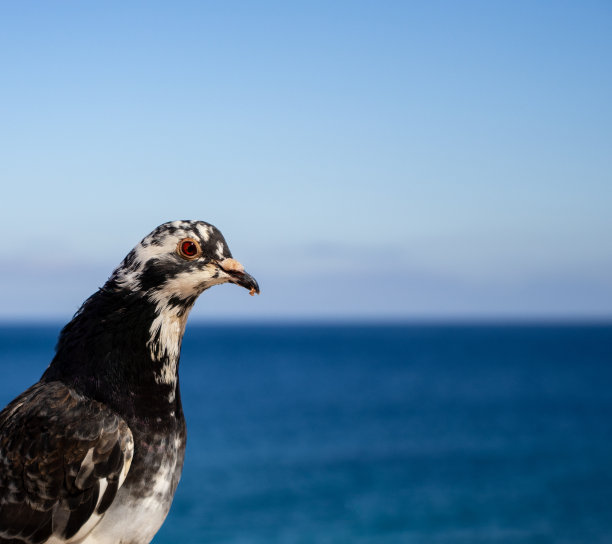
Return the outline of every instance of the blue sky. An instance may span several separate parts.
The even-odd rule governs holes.
[[[263,294],[255,300],[229,285],[206,293],[193,311],[199,318],[357,317],[374,318],[599,317],[612,315],[612,5],[608,2],[93,2],[3,2],[0,6],[0,178],[2,182],[0,257],[0,318],[68,319],[85,297],[102,284],[127,251],[158,224],[172,219],[195,218],[215,223],[225,235],[234,254],[260,281]]]

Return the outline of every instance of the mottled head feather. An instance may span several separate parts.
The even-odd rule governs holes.
[[[217,228],[203,221],[174,221],[159,226],[132,249],[113,273],[110,280],[114,287],[128,290],[133,293],[140,292],[151,294],[169,287],[175,290],[177,296],[196,296],[209,286],[229,280],[227,277],[215,282],[213,276],[215,271],[210,265],[232,256],[223,236]],[[187,238],[197,240],[203,250],[201,258],[189,261],[181,257],[177,251],[177,246],[180,241]]]

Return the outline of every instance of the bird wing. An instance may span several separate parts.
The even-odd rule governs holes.
[[[132,433],[123,419],[99,402],[84,397],[60,382],[39,382],[19,396],[0,413],[0,542],[37,544],[47,541],[52,535],[63,542],[75,536],[80,539],[94,528],[113,501],[129,470],[134,449]]]

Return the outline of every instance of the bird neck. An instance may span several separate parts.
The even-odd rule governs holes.
[[[140,417],[156,417],[182,415],[178,383],[178,370],[181,346],[186,320],[192,304],[160,307],[141,294],[124,291],[108,283],[88,299],[74,317],[61,332],[53,361],[43,376],[44,381],[60,380],[80,392],[115,408],[120,414]]]

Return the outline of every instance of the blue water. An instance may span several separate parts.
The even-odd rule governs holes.
[[[612,325],[558,326],[191,326],[185,338],[181,366],[182,395],[188,424],[188,447],[184,473],[169,517],[154,542],[257,544],[272,543],[607,543],[612,542]],[[37,379],[50,359],[59,327],[0,327],[0,403],[5,403]]]

